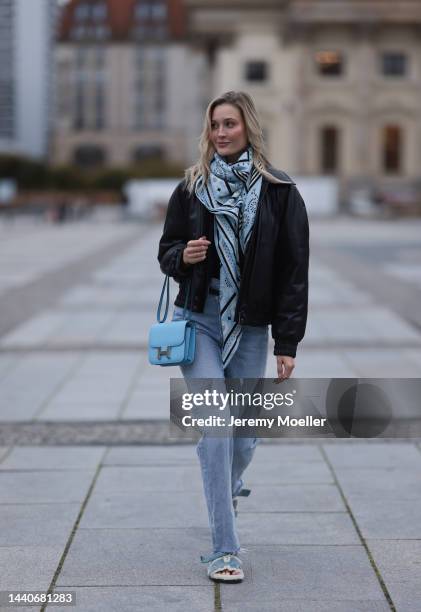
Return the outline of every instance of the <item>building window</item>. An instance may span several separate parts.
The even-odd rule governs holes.
[[[135,17],[140,20],[144,19],[148,19],[150,16],[150,4],[147,2],[140,2],[135,5]]]
[[[135,37],[140,39],[149,38],[162,39],[166,37],[168,33],[168,23],[167,25],[168,15],[166,0],[138,0],[134,6],[134,23],[133,32]]]
[[[106,77],[105,50],[103,46],[99,45],[84,45],[78,47],[76,55],[76,69],[74,74],[75,80],[74,125],[75,130],[92,129],[104,129],[106,122]],[[66,91],[63,95],[67,95]]]
[[[99,81],[96,83],[95,100],[95,129],[100,130],[104,129],[105,125],[105,105],[104,84]]]
[[[135,52],[135,67],[136,75],[134,95],[134,125],[136,129],[162,129],[165,124],[165,99],[166,95],[165,84],[166,84],[165,73],[166,66],[165,61],[165,48],[158,46],[137,46]]]
[[[68,93],[72,90],[73,62],[67,58],[59,60],[56,74],[57,86],[57,113],[59,118],[66,118],[71,117],[72,113],[71,97]]]
[[[341,53],[337,51],[329,50],[325,50],[315,53],[315,59],[316,67],[318,74],[325,76],[339,76],[343,74],[343,70],[344,68],[343,63],[343,58]]]
[[[399,52],[386,52],[382,54],[382,72],[384,76],[402,77],[406,76],[407,70],[407,58],[406,54]]]
[[[167,16],[167,8],[166,3],[162,2],[156,2],[152,4],[151,11],[151,17],[154,19],[158,20],[165,19]]]
[[[86,19],[89,17],[90,11],[90,5],[84,2],[76,6],[75,13],[75,18],[77,21],[81,21]]]
[[[74,157],[74,163],[79,166],[88,168],[92,168],[100,166],[104,164],[106,160],[106,156],[105,152],[102,147],[95,145],[81,145],[75,149],[73,159]]]
[[[327,174],[335,174],[338,170],[338,162],[339,130],[334,126],[325,126],[321,129],[320,136],[321,140],[320,141],[321,149],[320,153],[321,165],[321,172]]]
[[[75,105],[74,126],[75,130],[80,130],[84,129],[85,125],[85,100],[83,82],[79,81],[76,86],[75,99]]]
[[[88,18],[89,16],[89,6],[90,5],[85,2],[80,3],[82,4],[78,4],[75,10],[75,17],[77,21],[83,21],[83,20]]]
[[[147,145],[142,145],[135,148],[133,152],[133,162],[141,162],[145,160],[152,159],[158,159],[162,160],[164,156],[164,152],[162,146],[158,145],[151,144]]]
[[[245,66],[245,80],[253,82],[263,82],[267,80],[268,76],[268,69],[266,61],[248,61]]]
[[[383,134],[383,168],[386,173],[396,173],[401,170],[402,146],[402,131],[400,127],[395,125],[389,125],[384,127]]]
[[[135,17],[140,20],[147,19],[152,19],[156,20],[165,19],[167,16],[167,5],[165,0],[139,0],[135,5]]]
[[[92,17],[95,21],[99,21],[103,20],[107,18],[107,6],[105,3],[101,2],[102,3],[97,3],[92,5]]]
[[[106,19],[108,13],[107,6],[105,2],[104,1],[92,3],[83,2],[77,5],[75,11],[75,19],[78,21],[84,21],[90,19],[92,19],[96,21],[100,21]]]
[[[79,40],[84,38],[88,33],[89,29],[87,28],[83,25],[79,25],[77,26],[72,28],[72,37]]]
[[[103,40],[109,38],[110,32],[109,28],[107,26],[99,25],[95,27],[95,38],[98,40]]]

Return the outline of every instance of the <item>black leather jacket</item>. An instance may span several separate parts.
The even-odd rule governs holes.
[[[254,326],[271,324],[273,338],[275,342],[274,354],[295,357],[297,346],[304,336],[306,326],[308,305],[309,229],[305,204],[295,184],[286,173],[270,168],[270,173],[285,182],[281,184],[269,183],[264,176],[253,229],[246,250],[242,267],[240,289],[235,318],[240,324]],[[170,199],[162,236],[159,245],[158,259],[162,272],[171,276],[181,285],[175,301],[176,305],[183,307],[187,288],[187,279],[191,279],[189,307],[193,312],[202,312],[208,289],[209,275],[207,260],[193,265],[185,265],[181,257],[188,241],[205,235],[209,238],[213,216],[194,194],[189,195],[183,179],[177,186]]]

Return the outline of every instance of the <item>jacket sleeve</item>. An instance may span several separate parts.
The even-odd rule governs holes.
[[[170,198],[167,210],[162,236],[159,243],[158,258],[162,272],[174,278],[176,282],[180,282],[184,277],[190,276],[193,266],[188,264],[184,264],[182,257],[185,248],[189,239],[187,234],[188,228],[188,211],[185,187],[185,183],[183,180],[176,188]]]
[[[308,279],[309,257],[309,230],[308,219],[305,204],[296,186],[292,185],[289,191],[286,210],[281,225],[277,253],[277,260],[275,268],[280,276],[279,283],[275,281],[274,312],[272,318],[272,336],[275,343],[274,354],[295,357],[298,344],[304,336],[306,326],[308,309]]]

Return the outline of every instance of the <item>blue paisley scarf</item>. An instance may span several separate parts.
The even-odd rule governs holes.
[[[220,312],[223,338],[222,359],[224,368],[228,365],[239,345],[242,333],[241,325],[234,320],[240,285],[240,250],[244,254],[253,226],[262,183],[262,177],[253,164],[252,148],[248,146],[235,163],[229,164],[219,154],[215,153],[210,165],[211,174],[205,185],[202,176],[196,181],[195,193],[204,206],[214,215],[214,227],[215,245],[221,263],[220,278]]]

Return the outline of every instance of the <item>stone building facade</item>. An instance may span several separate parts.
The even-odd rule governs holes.
[[[263,0],[259,2],[247,0],[184,0],[188,16],[188,34],[193,44],[202,48],[208,59],[211,87],[214,94],[231,89],[245,89],[253,96],[258,106],[265,131],[269,156],[273,163],[295,175],[337,175],[342,189],[359,185],[400,187],[419,182],[421,177],[421,3],[417,0]]]
[[[206,58],[202,52],[192,49],[185,43],[185,17],[180,0],[71,0],[64,10],[56,52],[57,80],[57,118],[51,160],[54,164],[73,163],[83,166],[97,166],[101,165],[122,166],[152,157],[185,163],[197,156],[197,135],[201,128],[203,107],[207,94],[200,88],[206,79]]]
[[[294,176],[337,175],[342,190],[358,186],[402,188],[421,182],[421,3],[417,0],[212,0],[71,0],[64,14],[57,53],[58,95],[58,126],[54,142],[54,162],[125,164],[155,154],[187,165],[195,159],[204,110],[209,99],[230,89],[244,89],[254,97],[262,120],[270,161]]]

